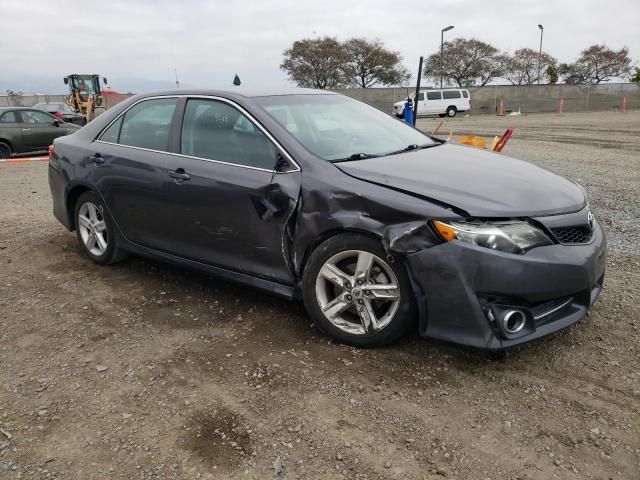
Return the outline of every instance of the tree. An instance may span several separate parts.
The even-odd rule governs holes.
[[[559,73],[564,78],[566,83],[581,83],[598,84],[616,77],[621,77],[630,74],[631,70],[631,61],[628,48],[624,47],[617,51],[611,49],[604,45],[595,44],[582,51],[581,55],[573,64],[561,64],[559,67]]]
[[[559,78],[558,73],[558,67],[554,64],[549,64],[546,70],[547,79],[548,83],[553,85],[557,83]]]
[[[632,76],[630,77],[630,81],[635,83],[639,83],[640,85],[640,68],[638,68],[636,67],[634,72]]]
[[[399,52],[389,50],[385,48],[381,41],[377,39],[372,41],[362,38],[353,38],[343,43],[349,63],[345,66],[345,72],[350,78],[351,85],[363,88],[368,88],[377,84],[386,85],[401,85],[410,79],[410,72],[401,64],[402,58]]]
[[[294,42],[292,46],[284,52],[284,60],[280,66],[298,86],[320,89],[328,89],[344,87],[349,82],[349,78],[345,71],[345,66],[348,62],[348,57],[345,49],[335,38],[325,37],[317,39],[305,39]]]
[[[10,106],[22,106],[23,95],[23,91],[15,91],[8,89],[6,91],[8,97],[8,101]]]
[[[492,80],[502,75],[507,59],[505,55],[500,53],[496,47],[476,39],[468,39],[459,38],[444,43],[442,63],[440,53],[433,54],[427,58],[423,74],[435,82],[439,80],[442,68],[444,79],[449,83],[455,82],[459,87],[477,85],[484,86]]]
[[[555,65],[557,59],[546,53],[540,54],[540,65],[538,64],[539,52],[529,48],[522,48],[515,51],[513,55],[508,58],[505,67],[504,77],[514,85],[529,85],[534,84],[543,79],[549,66]]]

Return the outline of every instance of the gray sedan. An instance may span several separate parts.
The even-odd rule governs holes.
[[[46,150],[52,144],[54,139],[77,131],[80,127],[76,125],[64,122],[48,113],[36,109],[24,107],[0,107],[0,159],[7,159],[13,154],[27,153]]]
[[[34,105],[32,108],[42,110],[67,123],[73,123],[82,126],[86,124],[87,120],[85,116],[75,111],[75,110],[65,103],[59,102],[53,103],[39,103]]]
[[[114,107],[70,137],[56,139],[48,167],[54,214],[65,227],[76,232],[82,251],[97,264],[113,263],[129,252],[204,271],[291,299],[302,299],[314,324],[337,341],[361,347],[383,346],[399,338],[411,327],[423,336],[489,349],[503,349],[547,335],[581,320],[603,287],[606,251],[605,234],[591,212],[583,189],[577,184],[534,165],[495,153],[443,142],[354,99],[324,91],[237,91],[171,91],[134,97]]]

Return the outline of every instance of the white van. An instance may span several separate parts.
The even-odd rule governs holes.
[[[418,108],[418,116],[427,115],[435,115],[453,117],[459,112],[470,111],[470,95],[467,89],[430,89],[421,91],[419,95]],[[401,118],[404,116],[404,101],[394,103],[393,108],[393,114]],[[415,97],[415,93],[410,95],[411,101]]]

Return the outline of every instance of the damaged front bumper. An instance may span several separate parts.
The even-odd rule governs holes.
[[[602,288],[606,258],[606,237],[596,221],[591,243],[578,245],[554,245],[535,248],[523,255],[503,253],[454,241],[428,248],[407,256],[408,266],[416,294],[420,319],[419,331],[422,336],[475,347],[496,350],[507,348],[542,337],[569,326],[583,318]],[[520,319],[519,328],[505,328],[508,324],[512,327],[515,318]],[[505,315],[515,311],[523,313],[504,320]]]

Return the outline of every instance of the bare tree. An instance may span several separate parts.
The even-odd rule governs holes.
[[[8,102],[10,106],[22,106],[23,96],[23,92],[21,91],[16,91],[8,89],[6,91],[8,98]]]
[[[604,45],[595,44],[582,51],[581,56],[573,64],[561,64],[559,67],[559,73],[564,79],[566,83],[581,83],[598,84],[616,77],[628,76],[631,72],[631,59],[629,56],[629,49],[624,47],[617,51],[611,49]]]
[[[502,75],[508,57],[500,52],[496,47],[476,39],[457,38],[452,41],[444,43],[442,59],[439,52],[428,57],[424,68],[424,75],[428,78],[439,79],[441,71],[448,83],[456,83],[459,87],[476,85],[483,86]]]
[[[345,67],[351,84],[363,88],[367,88],[377,85],[401,85],[409,80],[411,73],[401,64],[402,58],[399,52],[389,50],[385,48],[381,41],[377,39],[372,41],[362,38],[354,38],[345,42],[344,46],[348,59],[348,63]]]
[[[292,46],[284,52],[284,60],[280,66],[298,86],[322,89],[341,88],[350,82],[345,70],[345,66],[348,62],[348,57],[345,49],[335,38],[325,37],[318,39],[305,39],[294,42]]]
[[[544,78],[549,67],[556,64],[556,59],[547,53],[540,54],[540,67],[538,64],[539,52],[529,48],[522,48],[515,51],[513,55],[509,57],[505,67],[504,77],[514,85],[530,85],[536,83]]]

